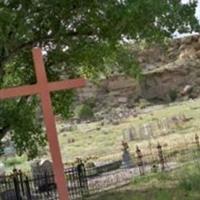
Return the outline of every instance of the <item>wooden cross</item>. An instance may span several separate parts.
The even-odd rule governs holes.
[[[33,85],[19,87],[4,89],[0,89],[0,100],[4,99],[13,98],[18,96],[22,96],[33,95],[39,94],[41,100],[45,126],[46,126],[47,136],[49,144],[51,155],[53,163],[53,170],[60,200],[69,200],[69,196],[66,182],[65,180],[64,169],[61,156],[57,134],[54,116],[53,112],[52,107],[50,92],[58,90],[70,89],[75,88],[82,87],[86,84],[84,79],[75,79],[49,83],[46,74],[43,60],[42,53],[40,48],[33,48],[32,53],[33,53],[33,57],[37,80],[37,83]]]

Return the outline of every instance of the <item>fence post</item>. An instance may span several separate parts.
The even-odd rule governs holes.
[[[81,159],[78,159],[77,171],[78,173],[78,179],[79,183],[82,196],[84,197],[89,195],[89,191],[88,186],[87,177],[86,173],[85,166],[82,161]]]
[[[18,171],[20,182],[22,192],[23,196],[25,194],[24,189],[23,179],[23,175],[21,170]]]
[[[145,174],[144,171],[144,167],[143,158],[142,160],[143,156],[141,152],[141,151],[137,145],[136,147],[136,152],[138,161],[138,165],[139,171],[141,176]]]
[[[197,149],[200,150],[200,144],[199,137],[196,133],[195,137],[196,145],[197,145]]]
[[[165,163],[162,149],[162,146],[158,143],[157,147],[158,151],[158,155],[160,162],[161,166],[161,170],[164,171],[165,169]]]
[[[20,189],[18,177],[18,174],[17,169],[13,169],[13,178],[14,188],[15,190],[16,200],[21,200]]]
[[[47,193],[48,196],[50,194],[49,189],[49,179],[48,174],[45,170],[44,176],[44,180],[45,184],[44,188]]]
[[[24,182],[25,182],[26,191],[26,195],[28,200],[32,200],[31,192],[30,189],[29,180],[27,176],[26,177]]]

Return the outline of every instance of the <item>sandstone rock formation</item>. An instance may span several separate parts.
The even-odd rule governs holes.
[[[99,82],[98,86],[88,81],[88,87],[79,90],[78,94],[80,102],[83,102],[89,98],[96,100],[96,111],[101,110],[106,107],[110,107],[106,112],[111,112],[113,107],[118,109],[121,105],[125,105],[128,107],[134,107],[135,103],[141,101],[138,99],[144,99],[153,102],[170,102],[179,99],[186,98],[197,98],[200,94],[200,35],[194,35],[189,37],[174,39],[169,41],[164,45],[155,45],[145,49],[136,51],[134,52],[137,57],[142,69],[143,77],[139,82],[131,77],[120,75],[116,75],[108,79],[102,80]]]

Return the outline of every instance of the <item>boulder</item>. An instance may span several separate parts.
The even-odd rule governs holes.
[[[192,92],[193,86],[191,85],[186,85],[181,92],[181,95],[184,96],[190,94]]]

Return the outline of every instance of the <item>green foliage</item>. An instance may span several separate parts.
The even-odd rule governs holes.
[[[199,23],[195,16],[196,1],[192,1],[188,4],[181,4],[180,0],[176,1],[172,0],[168,1],[152,0],[127,0],[123,1],[109,0],[105,1],[99,0],[93,1],[61,0],[57,1],[47,0],[40,1],[38,0],[5,0],[0,2],[0,88],[8,87],[27,84],[34,84],[36,80],[32,65],[33,65],[30,49],[36,46],[43,48],[46,52],[45,63],[49,81],[71,78],[82,76],[96,80],[104,76],[109,76],[116,71],[134,76],[140,79],[140,69],[138,65],[137,59],[126,43],[125,39],[133,41],[144,41],[148,43],[161,41],[167,37],[171,37],[175,31],[180,32],[199,32]],[[35,119],[35,111],[38,107],[38,101],[33,100],[36,98],[22,98],[2,103],[0,103],[0,138],[6,133],[1,130],[8,127],[12,132],[12,138],[16,144],[19,153],[27,152],[31,158],[37,155],[39,146],[44,145],[45,137],[42,132],[41,121]],[[70,107],[74,98],[73,91],[67,92],[60,92],[53,94],[53,103],[55,113],[60,113],[63,117],[67,118],[71,116],[71,111]],[[84,112],[92,114],[88,108]]]
[[[95,163],[93,162],[87,162],[85,165],[86,168],[94,168],[95,167]]]
[[[178,93],[176,90],[170,90],[169,95],[171,101],[173,102],[177,99]]]
[[[200,191],[200,173],[199,168],[200,170],[199,166],[194,165],[196,166],[193,166],[195,167],[189,168],[184,169],[184,175],[180,180],[179,187],[185,190],[186,191],[191,191],[193,190]],[[197,164],[199,165],[199,163]]]
[[[15,157],[11,157],[6,159],[4,162],[5,166],[8,167],[16,167],[14,166],[19,165],[25,162],[26,161],[26,157],[24,156],[20,157],[16,156]]]
[[[46,145],[46,137],[43,132],[42,129],[41,125],[42,125],[40,120],[36,118],[36,114],[38,103],[38,101],[36,97],[32,97],[27,99],[27,97],[25,97],[20,99],[14,100],[4,101],[0,103],[0,127],[3,127],[4,124],[9,124],[11,130],[11,136],[16,145],[17,151],[19,155],[20,155],[26,152],[30,159],[31,158],[35,157],[39,152],[39,148],[41,148]]]
[[[91,109],[90,105],[86,104],[84,104],[77,106],[77,107],[75,111],[75,115],[79,118],[85,120],[91,119],[94,115],[92,108]]]
[[[85,101],[85,105],[86,104],[92,108],[94,108],[96,103],[97,99],[93,97],[91,97]]]
[[[74,99],[75,95],[73,90],[68,90],[70,91],[58,92],[54,92],[53,96],[52,94],[53,100],[54,112],[57,114],[61,114],[62,117],[67,119],[68,118],[72,116],[73,114],[72,107],[74,106],[72,106]],[[60,103],[61,102],[63,103]]]

